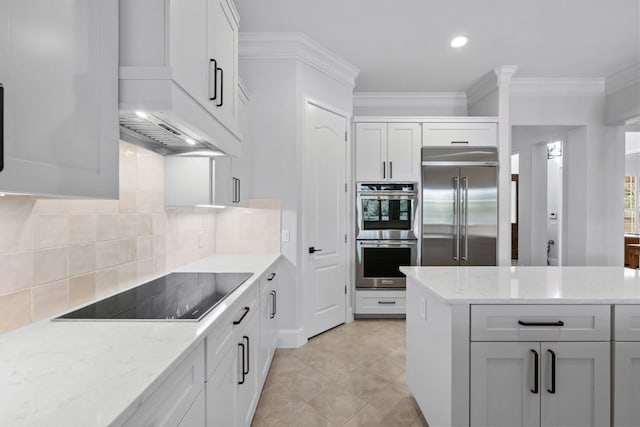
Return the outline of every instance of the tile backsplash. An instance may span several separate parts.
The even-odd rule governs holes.
[[[241,208],[212,209],[189,207],[164,207],[164,164],[162,156],[121,141],[120,146],[120,200],[42,199],[26,196],[0,196],[0,333],[112,293],[214,253],[257,253],[280,252],[280,204],[278,200],[253,200],[251,209]]]

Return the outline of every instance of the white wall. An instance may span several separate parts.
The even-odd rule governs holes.
[[[498,116],[498,89],[496,88],[487,95],[473,104],[468,106],[468,111],[470,116]]]
[[[621,90],[611,93],[606,96],[606,122],[610,124],[616,124],[624,123],[625,120],[640,116],[640,83],[636,83]]]
[[[568,133],[564,151],[564,172],[565,178],[563,186],[564,202],[563,209],[567,225],[563,230],[564,240],[563,257],[566,265],[623,265],[623,236],[622,193],[621,188],[624,171],[624,145],[619,128],[605,126],[605,96],[511,96],[511,125],[569,125],[575,128]]]
[[[561,257],[561,242],[562,200],[562,187],[563,157],[547,159],[547,218],[546,216],[547,232],[546,237],[547,241],[553,240],[555,243],[550,246],[547,258],[551,265],[560,265]],[[553,212],[556,216],[551,216]]]
[[[281,277],[281,302],[279,306],[281,317],[279,346],[292,347],[302,345],[306,340],[304,333],[304,306],[306,286],[303,282],[302,270],[304,261],[302,223],[303,218],[301,192],[304,175],[302,168],[302,144],[304,132],[305,99],[310,98],[348,113],[352,111],[352,88],[296,59],[278,59],[246,58],[240,60],[240,75],[247,88],[251,98],[250,119],[250,137],[252,142],[253,158],[252,195],[256,198],[279,198],[282,202],[282,230],[290,234],[289,242],[282,242],[282,253],[285,261]]]

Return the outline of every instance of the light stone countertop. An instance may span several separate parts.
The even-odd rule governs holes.
[[[575,303],[592,304],[640,304],[640,271],[621,267],[506,267],[401,267],[400,270],[407,275],[408,279],[415,279],[430,292],[451,304],[571,304]]]
[[[211,256],[175,270],[186,272],[251,272],[255,274],[199,322],[143,321],[77,321],[55,322],[46,319],[0,335],[0,426],[72,426],[93,427],[122,424],[188,354],[203,341],[207,331],[234,301],[255,283],[257,279],[279,258],[280,254],[256,255],[223,254]]]

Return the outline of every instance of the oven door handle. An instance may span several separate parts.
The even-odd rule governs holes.
[[[370,247],[393,246],[417,246],[418,240],[380,240],[366,241],[360,240],[359,244],[364,247]]]
[[[357,195],[360,199],[383,200],[387,199],[394,200],[405,200],[403,199],[413,200],[417,199],[417,193],[413,192],[396,192],[392,193],[376,192],[372,192],[368,193],[361,193]]]

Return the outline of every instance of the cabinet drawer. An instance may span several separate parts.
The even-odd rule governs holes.
[[[356,291],[356,314],[406,314],[406,293],[404,290],[400,291],[381,291]]]
[[[143,402],[133,415],[124,423],[125,427],[160,426],[176,426],[183,418],[204,387],[204,345],[201,344],[163,381],[147,400]]]
[[[497,146],[497,123],[423,123],[422,146]]]
[[[472,305],[471,310],[471,341],[608,341],[610,337],[610,306],[606,305]]]
[[[227,309],[227,313],[217,321],[215,328],[207,335],[206,342],[207,352],[206,350],[207,361],[206,365],[207,379],[211,376],[217,366],[222,360],[228,346],[237,338],[248,322],[254,313],[258,312],[258,294],[259,288],[257,280],[234,304]]]
[[[615,319],[614,324],[614,340],[619,341],[640,341],[640,305],[614,305],[614,312]]]

